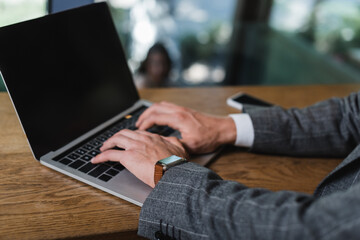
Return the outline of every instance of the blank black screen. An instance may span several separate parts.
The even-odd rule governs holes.
[[[125,56],[106,3],[98,3],[13,25],[0,29],[0,69],[33,151],[37,159],[48,152],[59,148],[131,106],[139,99],[131,74],[128,68]]]

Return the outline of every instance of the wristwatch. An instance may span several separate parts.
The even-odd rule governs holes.
[[[160,180],[166,171],[170,168],[188,161],[186,159],[173,155],[171,156],[158,161],[155,166],[154,180],[155,184],[156,185]]]

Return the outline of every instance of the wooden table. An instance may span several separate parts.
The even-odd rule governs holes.
[[[136,233],[140,208],[134,205],[51,170],[39,164],[33,157],[9,99],[7,93],[0,93],[0,239],[137,239]],[[263,187],[273,190],[292,190],[312,193],[319,181],[331,171],[341,160],[337,159],[298,158],[279,156],[260,155],[249,153],[244,149],[229,147],[221,155],[218,159],[209,166],[225,179],[239,181],[251,187]],[[288,108],[293,106],[302,107],[333,96],[345,96],[360,89],[360,85],[325,85],[321,86],[261,87],[184,88],[180,89],[150,89],[141,91],[141,97],[155,102],[165,100],[210,113],[224,115],[237,112],[226,105],[226,98],[236,92],[243,91]]]

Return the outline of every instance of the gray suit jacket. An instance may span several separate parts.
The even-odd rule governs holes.
[[[348,157],[321,182],[313,195],[287,191],[272,192],[265,189],[248,188],[240,183],[222,180],[218,175],[206,168],[190,163],[186,163],[169,169],[147,199],[142,208],[139,221],[138,234],[151,239],[167,235],[175,239],[336,239],[360,239],[360,144],[360,92],[343,99],[331,99],[301,110],[297,109],[284,110],[279,107],[275,107],[264,110],[250,112],[255,131],[255,140],[252,151],[273,154],[284,154],[296,156]]]

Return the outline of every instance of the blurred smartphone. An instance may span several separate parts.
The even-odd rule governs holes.
[[[240,92],[232,96],[227,99],[227,104],[232,107],[242,111],[242,112],[246,112],[247,110],[257,108],[257,109],[266,107],[270,107],[274,105],[272,104],[260,99],[244,93]]]

